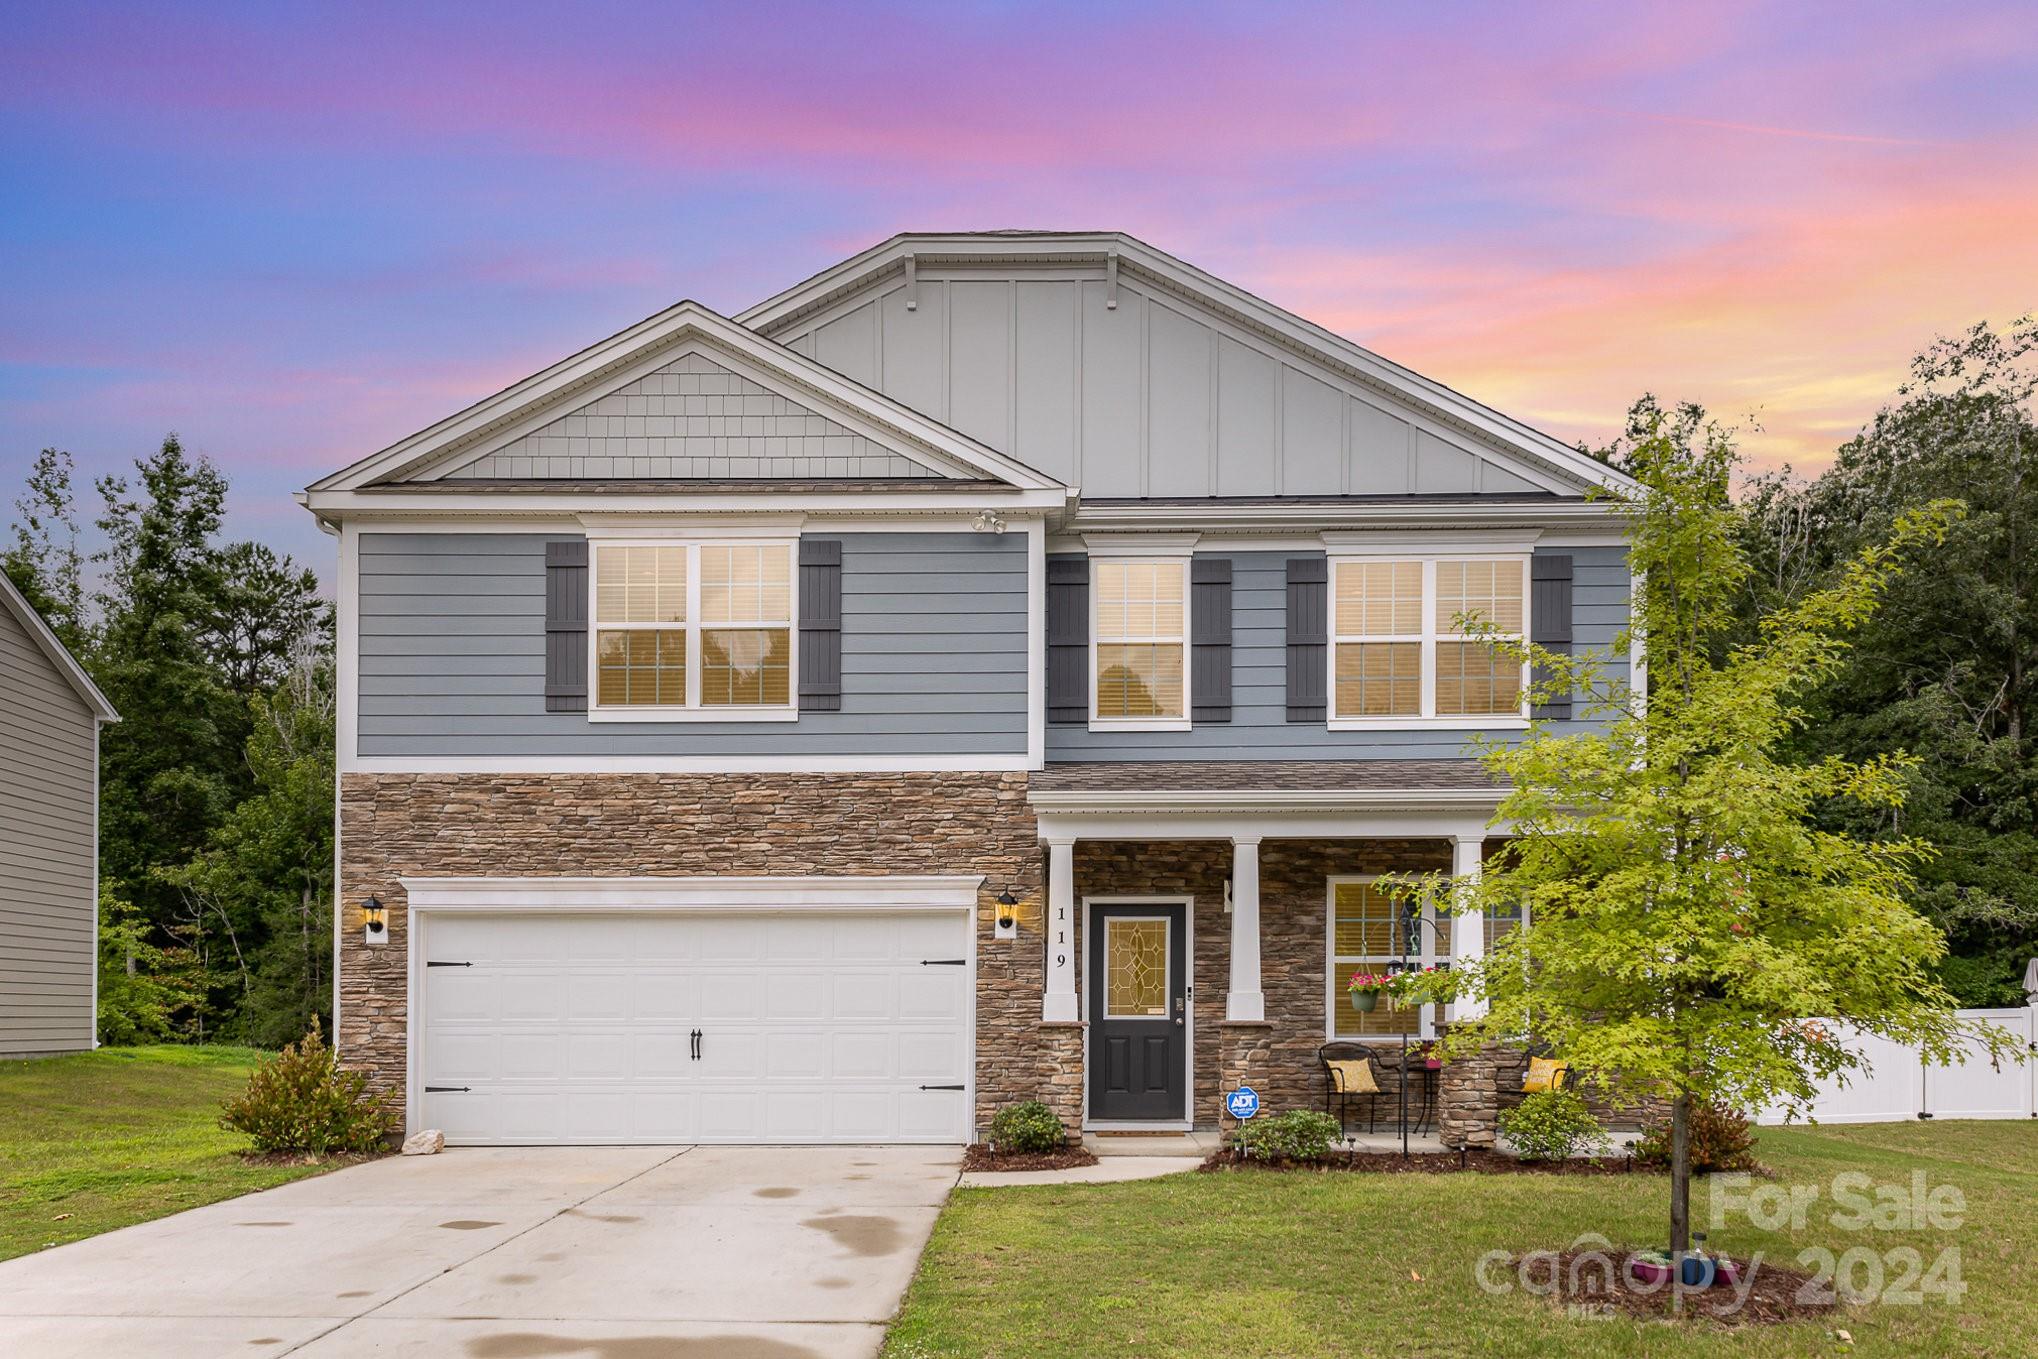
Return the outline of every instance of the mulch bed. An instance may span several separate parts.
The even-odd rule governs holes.
[[[1626,1269],[1632,1248],[1610,1247],[1600,1251],[1537,1252],[1513,1261],[1515,1284],[1574,1311],[1603,1316],[1622,1316],[1648,1321],[1692,1318],[1729,1327],[1766,1325],[1830,1317],[1839,1307],[1829,1281],[1817,1282],[1812,1275],[1765,1258],[1753,1263],[1738,1262],[1744,1276],[1738,1285],[1721,1284],[1705,1289],[1674,1287],[1670,1283],[1638,1284]]]
[[[962,1169],[967,1172],[1029,1171],[1083,1167],[1097,1164],[1098,1157],[1079,1144],[1070,1144],[1057,1151],[1042,1153],[997,1152],[986,1143],[974,1143],[966,1147]]]
[[[1466,1152],[1414,1152],[1405,1158],[1397,1152],[1332,1150],[1322,1162],[1252,1160],[1229,1147],[1206,1158],[1198,1168],[1205,1172],[1238,1170],[1304,1173],[1355,1172],[1388,1174],[1447,1173],[1575,1175],[1596,1176],[1666,1173],[1639,1164],[1629,1157],[1611,1157],[1598,1161],[1527,1162],[1488,1150],[1473,1149]]]

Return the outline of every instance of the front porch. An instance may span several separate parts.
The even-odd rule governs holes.
[[[1047,858],[1042,1036],[1065,1074],[1054,1100],[1066,1123],[1091,1135],[1229,1128],[1222,1096],[1243,1083],[1256,1089],[1264,1112],[1325,1107],[1326,1075],[1318,1050],[1331,1041],[1363,1042],[1374,1051],[1378,1107],[1352,1099],[1350,1133],[1391,1137],[1398,1148],[1401,1053],[1409,1051],[1411,1131],[1449,1146],[1492,1145],[1492,1105],[1505,1079],[1490,1062],[1472,1061],[1440,1072],[1426,1069],[1418,1045],[1457,1016],[1382,1005],[1368,1014],[1352,1009],[1343,987],[1350,971],[1399,968],[1405,949],[1416,964],[1461,965],[1484,956],[1489,924],[1425,905],[1411,930],[1399,904],[1371,886],[1382,875],[1436,873],[1459,879],[1478,875],[1499,792],[1474,761],[1058,765],[1034,777],[1029,795]]]

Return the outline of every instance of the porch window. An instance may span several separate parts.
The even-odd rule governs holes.
[[[1475,615],[1507,639],[1526,636],[1526,559],[1520,556],[1436,559],[1351,558],[1334,561],[1331,611],[1333,726],[1367,727],[1474,717],[1523,718],[1525,666],[1501,655],[1484,639],[1468,639],[1459,627],[1460,616]]]
[[[1419,968],[1449,963],[1451,919],[1425,900],[1405,953],[1403,935],[1405,920],[1402,901],[1381,891],[1371,876],[1331,879],[1326,1035],[1332,1039],[1398,1035],[1427,1036],[1435,1034],[1436,1006],[1403,1007],[1383,998],[1370,1013],[1354,1009],[1346,988],[1353,973],[1388,973],[1408,964]]]
[[[1093,722],[1101,726],[1184,726],[1188,711],[1186,676],[1186,559],[1095,558],[1093,652],[1095,671]]]
[[[790,716],[793,637],[792,545],[784,542],[688,543],[599,544],[593,554],[594,708],[660,717],[721,716]]]

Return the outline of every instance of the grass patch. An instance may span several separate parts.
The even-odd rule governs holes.
[[[1585,1232],[1640,1246],[1667,1237],[1667,1177],[1193,1173],[1120,1185],[958,1190],[951,1198],[885,1348],[887,1359],[969,1355],[997,1359],[1077,1355],[1325,1357],[1622,1356],[2005,1356],[2024,1352],[2038,1331],[2038,1291],[2030,1287],[2031,1242],[2038,1239],[2038,1138],[2027,1121],[1762,1129],[1757,1155],[1777,1173],[1771,1184],[1819,1187],[1802,1229],[1759,1230],[1741,1213],[1710,1235],[1711,1247],[1743,1259],[1756,1250],[1787,1266],[1808,1248],[1918,1251],[1927,1265],[1946,1247],[1959,1248],[1964,1300],[1848,1305],[1824,1321],[1738,1329],[1573,1316],[1519,1290],[1496,1296],[1479,1288],[1473,1270],[1483,1252],[1566,1248]],[[1965,1196],[1960,1229],[1842,1230],[1832,1225],[1831,1179],[1845,1170],[1908,1189],[1915,1170]],[[1703,1227],[1711,1199],[1703,1183],[1694,1190],[1694,1216]]]
[[[41,1060],[0,1062],[0,1260],[319,1173],[320,1164],[255,1164],[243,1159],[249,1139],[218,1127],[221,1101],[242,1089],[255,1066],[270,1054],[243,1047],[121,1047]]]

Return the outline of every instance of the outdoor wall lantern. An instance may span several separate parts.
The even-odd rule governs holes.
[[[386,944],[389,937],[387,922],[387,909],[377,898],[370,896],[361,903],[365,929],[365,942],[373,945]]]
[[[994,939],[1017,939],[1017,912],[1018,900],[1008,887],[997,899],[997,913],[995,919]]]

